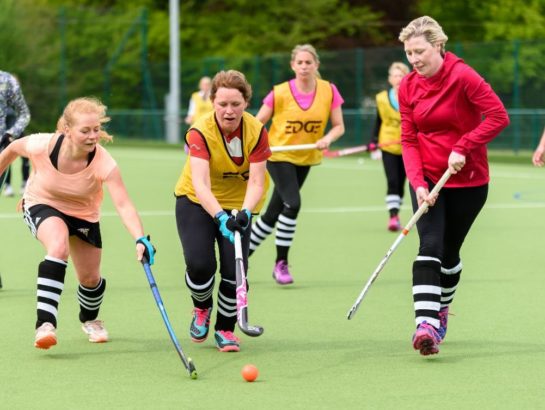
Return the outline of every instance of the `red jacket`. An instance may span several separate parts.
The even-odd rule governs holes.
[[[408,179],[414,189],[420,186],[428,187],[424,176],[436,184],[448,167],[448,157],[452,151],[466,156],[466,163],[461,171],[450,177],[444,187],[467,187],[480,186],[489,182],[489,176],[486,144],[497,136],[509,123],[508,114],[499,98],[479,74],[451,52],[447,52],[440,70],[431,77],[426,78],[414,71],[403,78],[398,94],[401,116],[403,159]]]

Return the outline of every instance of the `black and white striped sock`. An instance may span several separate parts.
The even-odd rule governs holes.
[[[387,209],[389,212],[391,216],[399,214],[399,210],[401,206],[401,197],[398,195],[387,195],[385,199]]]
[[[441,262],[438,258],[423,256],[418,256],[413,264],[413,296],[415,315],[415,320],[417,326],[424,321],[438,329],[440,325],[438,313],[440,309],[441,293],[440,279],[439,275],[441,266]]]
[[[39,264],[38,270],[37,287],[37,315],[36,328],[40,327],[43,323],[47,322],[52,323],[54,327],[57,327],[57,323],[58,307],[63,289],[66,270],[67,262],[63,260],[49,256],[46,256],[43,261]]]
[[[215,278],[213,275],[209,280],[209,281],[203,284],[197,284],[192,281],[191,280],[187,271],[185,277],[186,284],[190,291],[194,306],[200,309],[207,309],[212,307],[212,294],[214,287]]]
[[[224,279],[222,279],[220,284],[217,302],[217,313],[216,330],[233,331],[237,320],[236,293],[236,282]]]
[[[101,277],[99,284],[93,288],[88,288],[81,285],[78,286],[77,295],[78,301],[80,305],[80,311],[79,318],[82,323],[87,321],[94,320],[98,317],[99,311],[103,298],[106,287],[106,280]]]
[[[257,218],[255,222],[252,225],[250,239],[250,254],[254,252],[256,249],[266,238],[268,236],[273,232],[275,226],[271,226],[265,223],[261,218]]]
[[[278,246],[291,247],[294,237],[297,223],[296,219],[290,218],[285,216],[282,213],[279,217],[276,229],[276,235],[275,244]]]
[[[463,268],[461,260],[457,265],[452,268],[441,267],[440,284],[441,282],[441,308],[448,306],[453,300],[461,275],[462,268]]]

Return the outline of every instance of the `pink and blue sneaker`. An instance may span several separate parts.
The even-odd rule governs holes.
[[[439,353],[439,348],[438,346],[441,341],[441,338],[436,328],[424,321],[418,325],[417,329],[412,338],[414,350],[420,350],[420,354],[425,356]]]
[[[447,329],[448,318],[449,310],[449,306],[448,306],[441,308],[439,312],[440,328],[438,329],[438,333],[441,338],[441,341],[443,341],[446,335]]]
[[[200,343],[205,341],[208,335],[212,309],[211,307],[206,309],[194,308],[193,311],[193,318],[191,322],[190,329],[190,335],[193,342]]]
[[[290,273],[287,262],[288,261],[282,260],[277,261],[273,270],[273,277],[277,283],[281,285],[285,285],[293,283],[293,279]]]
[[[232,331],[228,331],[218,330],[215,334],[216,345],[219,351],[224,352],[239,352],[240,350],[239,343],[240,341],[238,337],[236,337]]]

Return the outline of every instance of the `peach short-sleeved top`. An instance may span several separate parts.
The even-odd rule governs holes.
[[[85,169],[74,174],[67,174],[59,172],[51,162],[49,149],[52,138],[57,138],[59,134],[31,134],[28,138],[26,147],[31,164],[32,170],[23,198],[25,208],[29,208],[34,205],[41,204],[48,205],[68,215],[91,222],[98,222],[100,218],[100,208],[103,198],[103,183],[117,164],[110,154],[102,146],[97,145],[94,157]]]

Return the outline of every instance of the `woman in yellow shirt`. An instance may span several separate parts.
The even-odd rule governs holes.
[[[292,50],[291,67],[295,74],[295,78],[276,86],[267,96],[257,115],[258,119],[265,124],[272,119],[269,136],[271,146],[289,145],[315,143],[318,150],[275,152],[267,163],[267,169],[275,184],[273,193],[266,211],[252,226],[250,252],[254,251],[267,236],[272,233],[276,225],[276,244],[277,254],[272,276],[279,285],[292,284],[293,279],[288,267],[288,253],[295,235],[297,218],[301,205],[300,191],[312,165],[320,164],[322,157],[322,150],[327,148],[345,132],[341,105],[344,101],[334,84],[321,79],[318,70],[320,64],[318,54],[313,46],[306,44],[297,46]],[[326,127],[330,119],[331,127],[326,133]]]
[[[244,264],[248,264],[249,235],[244,234],[251,222],[252,213],[259,212],[263,204],[267,186],[265,163],[271,154],[266,129],[254,116],[245,111],[252,94],[252,88],[242,73],[235,70],[217,72],[212,81],[211,94],[214,110],[200,118],[186,133],[186,142],[189,147],[189,155],[175,187],[177,228],[183,250],[186,267],[185,281],[190,293],[194,307],[190,330],[191,341],[202,343],[207,339],[213,307],[215,276],[218,265],[216,258],[216,243],[218,248],[220,278],[216,300],[217,312],[214,328],[214,339],[219,352],[236,352],[240,350],[239,339],[234,333],[237,319],[235,250],[232,243],[235,230],[241,232]],[[231,210],[239,210],[236,218],[231,215]]]
[[[386,205],[389,215],[388,230],[395,232],[401,230],[401,223],[398,215],[403,200],[406,177],[401,151],[401,120],[397,95],[402,78],[410,72],[408,66],[400,62],[395,62],[390,65],[388,72],[388,81],[392,87],[388,90],[384,90],[376,95],[377,109],[377,116],[372,144],[380,146],[382,160],[387,183]]]

